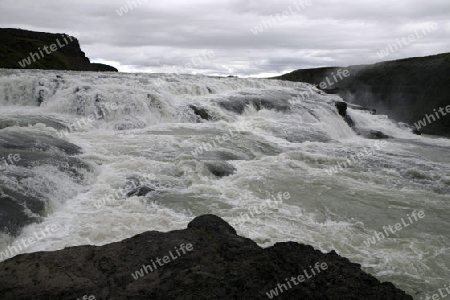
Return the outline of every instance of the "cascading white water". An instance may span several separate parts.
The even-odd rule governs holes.
[[[183,228],[195,216],[211,212],[234,224],[239,234],[253,239],[263,246],[289,240],[310,244],[323,251],[335,250],[382,280],[391,281],[417,298],[444,286],[450,270],[448,248],[450,236],[449,221],[444,212],[449,209],[450,179],[450,142],[445,139],[414,136],[405,128],[383,116],[373,116],[366,112],[348,109],[357,126],[381,131],[392,137],[384,144],[358,136],[337,113],[334,102],[341,101],[337,96],[325,95],[308,84],[257,79],[219,78],[183,75],[94,73],[43,71],[0,71],[0,124],[14,121],[17,126],[0,126],[0,133],[8,136],[45,134],[78,145],[83,153],[74,156],[86,165],[71,173],[66,169],[46,163],[30,168],[11,166],[0,175],[0,186],[18,188],[21,184],[32,183],[40,177],[41,196],[48,200],[47,212],[41,222],[26,226],[18,237],[6,236],[0,243],[0,253],[23,238],[32,236],[46,226],[55,225],[59,230],[20,252],[60,249],[69,246],[87,244],[99,245],[120,240],[148,230],[166,231]],[[413,212],[424,210],[425,216],[397,233],[368,246],[366,242],[385,226],[393,225]],[[126,196],[127,188],[138,177],[152,190],[145,196]],[[265,199],[277,197],[278,193],[290,193],[279,206],[259,211],[259,206]],[[221,172],[233,174],[222,177]],[[30,176],[27,181],[20,176]]]

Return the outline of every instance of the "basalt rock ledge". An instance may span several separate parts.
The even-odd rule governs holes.
[[[164,233],[153,231],[146,232],[122,241],[102,246],[78,246],[52,252],[42,252],[19,255],[0,264],[0,294],[3,299],[80,299],[85,295],[99,299],[269,299],[267,292],[285,284],[286,288],[278,296],[272,295],[274,299],[413,299],[404,292],[398,289],[391,283],[383,283],[362,271],[360,265],[353,263],[334,252],[324,254],[310,246],[292,242],[277,243],[269,248],[261,248],[254,241],[237,235],[235,229],[219,217],[212,215],[203,215],[190,222],[187,229]],[[132,276],[145,265],[176,252],[181,253],[173,255],[170,261],[137,279]],[[305,273],[305,269],[310,277],[296,285],[292,280],[289,286],[285,280]],[[328,267],[312,277],[312,270],[317,262]],[[181,244],[190,245],[191,250],[183,254],[180,249]]]
[[[91,63],[90,60],[81,49],[80,43],[77,38],[64,34],[59,34],[40,32],[10,28],[0,28],[0,68],[9,69],[31,69],[54,70],[87,71],[112,72],[117,72],[118,70],[112,66],[96,63]]]

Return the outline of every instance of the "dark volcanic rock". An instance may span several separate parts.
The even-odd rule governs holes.
[[[347,103],[343,102],[336,102],[335,105],[338,110],[339,114],[343,117],[344,117],[348,114],[346,114],[347,107]]]
[[[148,187],[148,183],[144,178],[140,178],[136,176],[131,176],[127,178],[126,186],[125,189],[127,192],[126,196],[129,197],[136,196],[140,197],[141,196],[145,196],[149,193],[155,191],[155,189],[149,186]]]
[[[356,127],[354,122],[351,117],[347,114],[347,107],[348,109],[347,103],[343,102],[336,102],[335,105],[338,110],[339,115],[341,115],[348,125],[353,128],[358,135],[362,135],[367,138],[372,139],[386,139],[390,137],[386,135],[383,132],[374,130],[363,129]]]
[[[155,190],[151,188],[146,186],[140,186],[133,190],[129,192],[128,192],[126,196],[129,197],[136,196],[140,197],[141,196],[145,196],[149,193],[154,191]]]
[[[347,113],[347,103],[343,102],[336,102],[335,105],[338,110],[338,112],[343,118],[350,127],[354,127],[355,125],[354,121],[352,119]]]
[[[238,236],[233,228],[219,217],[212,215],[204,215],[193,220],[185,230],[174,231],[165,233],[150,231],[125,240],[100,247],[90,246],[71,247],[60,251],[31,253],[15,257],[0,264],[0,293],[3,299],[76,299],[86,295],[93,295],[99,299],[266,299],[269,291],[276,288],[280,284],[286,284],[286,278],[304,274],[305,270],[311,275],[311,269],[316,263],[326,264],[327,268],[297,285],[291,283],[292,288],[288,288],[277,299],[413,299],[390,283],[381,283],[373,277],[363,272],[358,264],[351,263],[348,259],[341,257],[333,251],[327,254],[318,251],[309,246],[292,242],[278,243],[271,247],[263,249],[250,239]],[[145,265],[150,264],[153,259],[157,270],[147,268],[148,275],[143,271],[143,276],[137,279],[131,276]],[[191,244],[193,249],[184,253],[179,250],[182,244],[187,245]],[[174,255],[164,264],[164,256]],[[158,257],[162,264],[156,264]]]
[[[139,196],[137,197],[145,196],[149,193],[155,191],[155,189],[148,186],[144,185],[144,183],[140,181],[136,182],[138,183],[134,183],[130,185],[127,185],[127,187],[131,186],[131,187],[135,186],[127,192],[126,197]]]
[[[293,81],[300,81],[318,85],[322,82],[327,82],[326,78],[332,81],[332,85],[327,87],[326,92],[337,93],[348,103],[355,103],[371,109],[376,109],[379,114],[387,114],[392,119],[412,125],[425,118],[425,115],[434,115],[434,109],[445,108],[449,105],[450,85],[450,53],[444,53],[438,55],[412,58],[383,62],[371,65],[360,65],[345,67],[333,67],[298,70],[276,78],[279,79]],[[439,119],[428,124],[420,129],[423,133],[441,135],[450,137],[450,116],[441,116]],[[350,76],[341,78],[337,82],[333,81],[333,74],[337,74],[338,69],[350,71]]]
[[[16,29],[4,28],[0,28],[0,68],[13,69],[41,69],[62,70],[85,71],[118,71],[113,67],[101,64],[92,64],[80,47],[79,41],[74,37],[63,34],[56,34]],[[22,66],[18,63],[30,57],[30,53],[34,53],[34,59],[30,60],[30,64]],[[55,45],[58,49],[52,52],[50,46]]]
[[[211,120],[212,118],[209,114],[207,110],[203,108],[199,108],[193,105],[188,106],[194,111],[195,115],[196,115],[202,119],[205,120]]]

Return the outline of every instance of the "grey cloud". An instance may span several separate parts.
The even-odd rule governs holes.
[[[407,35],[423,23],[434,21],[439,25],[439,29],[389,55],[387,60],[413,56],[424,56],[448,51],[450,44],[450,24],[448,17],[450,2],[434,0],[423,1],[415,0],[403,1],[311,0],[312,5],[300,10],[280,21],[275,16],[295,7],[296,1],[219,0],[213,1],[192,0],[188,1],[166,0],[161,2],[140,0],[142,4],[132,10],[120,17],[115,11],[126,5],[127,1],[118,0],[106,1],[69,0],[65,1],[49,0],[32,1],[28,0],[15,1],[3,0],[0,3],[1,27],[19,27],[32,30],[55,32],[79,32],[82,48],[92,60],[111,62],[122,71],[167,72],[165,65],[184,65],[196,57],[204,50],[214,50],[214,58],[192,68],[185,69],[186,73],[218,74],[227,75],[231,72],[244,76],[264,74],[277,74],[301,68],[355,64],[367,64],[380,61],[377,52]],[[263,23],[273,22],[273,26],[256,35],[251,30]]]

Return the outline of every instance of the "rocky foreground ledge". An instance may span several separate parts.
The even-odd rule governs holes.
[[[80,246],[52,252],[42,252],[19,255],[0,264],[0,294],[2,299],[274,299],[413,299],[390,283],[382,283],[374,277],[363,272],[358,264],[353,263],[333,252],[324,254],[313,247],[292,242],[280,243],[264,249],[251,240],[237,235],[235,230],[221,218],[213,215],[203,215],[190,222],[187,229],[164,233],[153,231],[146,232],[125,240],[99,247],[93,246]]]

